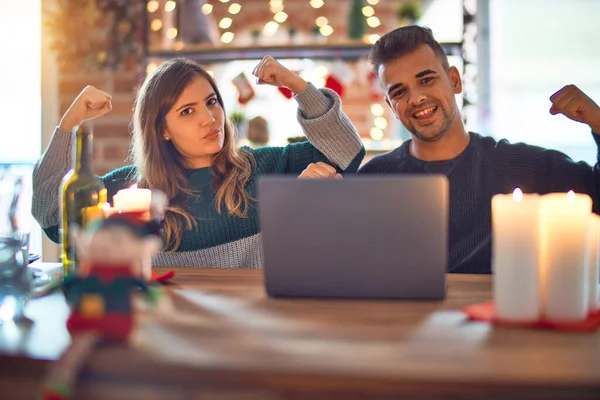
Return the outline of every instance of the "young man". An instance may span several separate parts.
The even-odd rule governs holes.
[[[450,182],[449,248],[448,273],[491,273],[491,201],[493,194],[510,193],[518,186],[525,192],[544,193],[573,191],[590,194],[594,202],[593,210],[598,213],[600,209],[600,171],[597,164],[593,167],[583,162],[576,163],[563,153],[521,143],[513,144],[466,131],[455,98],[462,90],[461,78],[457,68],[449,66],[447,56],[428,28],[410,26],[397,29],[383,36],[372,48],[370,59],[386,94],[385,100],[396,116],[411,133],[412,138],[397,149],[374,158],[360,169],[359,174],[445,174]],[[600,107],[574,85],[568,85],[550,97],[552,104],[550,114],[562,114],[575,121],[587,124],[591,128],[596,145],[600,147]]]

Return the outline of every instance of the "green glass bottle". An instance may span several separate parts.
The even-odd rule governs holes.
[[[61,254],[64,276],[70,275],[77,272],[78,262],[76,251],[71,238],[73,228],[84,229],[86,224],[88,211],[106,202],[107,192],[102,181],[92,173],[92,143],[93,135],[90,129],[79,126],[74,128],[74,134],[76,138],[76,145],[74,151],[74,168],[69,171],[62,180],[61,189],[61,233],[62,247]]]

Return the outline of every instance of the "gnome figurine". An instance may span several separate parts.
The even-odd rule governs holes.
[[[63,282],[63,290],[72,310],[66,325],[70,333],[85,330],[95,330],[100,332],[105,339],[114,340],[126,340],[133,327],[132,295],[134,290],[140,287],[148,299],[152,299],[152,292],[148,285],[150,270],[149,259],[160,250],[162,242],[153,223],[142,221],[136,213],[118,213],[92,224],[85,230],[77,232],[72,237],[81,260],[78,275],[66,277]]]

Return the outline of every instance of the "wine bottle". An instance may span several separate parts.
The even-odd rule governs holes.
[[[76,126],[73,131],[76,138],[76,145],[74,151],[74,167],[63,178],[61,186],[61,227],[62,231],[61,236],[62,243],[61,252],[64,276],[76,274],[78,266],[78,257],[71,237],[73,229],[84,229],[87,220],[85,213],[89,208],[107,202],[107,192],[102,181],[92,173],[92,143],[93,135],[90,129],[80,126]]]

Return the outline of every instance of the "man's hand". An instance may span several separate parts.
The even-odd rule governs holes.
[[[267,84],[278,87],[283,86],[289,88],[293,93],[298,93],[305,89],[307,85],[306,81],[298,75],[286,68],[271,56],[265,56],[253,70],[253,75],[257,77],[259,84]]]
[[[562,114],[572,120],[586,124],[591,128],[594,133],[600,134],[600,107],[589,97],[577,87],[574,85],[567,85],[555,93],[549,98],[552,103],[550,110],[551,115]]]
[[[325,163],[320,162],[309,164],[305,170],[299,175],[298,179],[324,179],[330,178],[341,179],[342,175],[336,172],[335,168]]]

